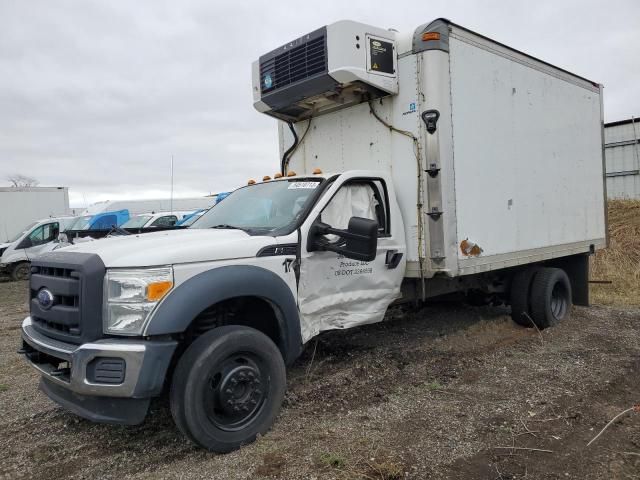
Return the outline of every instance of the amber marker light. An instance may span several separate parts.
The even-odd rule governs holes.
[[[316,168],[313,170],[313,174],[316,175],[322,174],[322,170],[320,168]]]
[[[257,182],[253,179],[249,179],[251,180],[248,180],[247,185],[253,185]]]
[[[423,41],[427,41],[440,40],[440,33],[438,32],[426,32],[422,34],[422,39]]]
[[[162,281],[158,282],[152,283],[147,286],[147,294],[146,296],[148,301],[157,301],[164,297],[169,290],[173,287],[173,283],[170,281]]]
[[[295,171],[290,171],[289,173],[288,171],[287,177],[293,177],[297,175]]]
[[[262,180],[264,181],[262,182],[270,181],[271,179],[271,177],[267,175],[265,176],[264,176]]]
[[[282,178],[283,174],[282,176],[282,173],[275,173],[274,175],[274,179],[277,179]]]

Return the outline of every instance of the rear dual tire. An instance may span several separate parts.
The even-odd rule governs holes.
[[[512,317],[515,322],[523,326],[544,329],[555,325],[569,316],[571,308],[572,291],[568,276],[563,269],[542,267],[529,267],[515,274],[511,286],[511,297]]]

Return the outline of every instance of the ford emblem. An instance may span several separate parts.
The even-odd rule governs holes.
[[[47,310],[52,307],[54,300],[54,296],[48,289],[44,288],[38,292],[37,297],[38,302],[42,309]]]

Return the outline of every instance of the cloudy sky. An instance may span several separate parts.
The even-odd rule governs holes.
[[[170,181],[170,157],[175,156],[175,196],[191,196],[230,189],[245,183],[247,178],[271,174],[279,169],[275,121],[256,112],[252,106],[250,63],[261,54],[318,27],[340,19],[351,19],[398,30],[413,30],[417,25],[443,16],[490,37],[605,85],[605,114],[607,122],[640,115],[640,0],[512,0],[330,1],[315,2],[187,1],[0,0],[0,186],[8,185],[6,176],[17,173],[36,177],[42,185],[70,186],[71,206],[81,206],[101,199],[168,197]]]

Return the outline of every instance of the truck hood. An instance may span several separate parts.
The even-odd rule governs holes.
[[[71,246],[58,251],[94,253],[98,254],[107,268],[120,267],[140,267],[223,260],[238,258],[255,257],[261,248],[277,243],[274,237],[262,236],[252,236],[240,230],[206,229],[186,229],[184,230],[164,231],[127,236],[107,238]],[[55,255],[55,251],[42,256]]]

